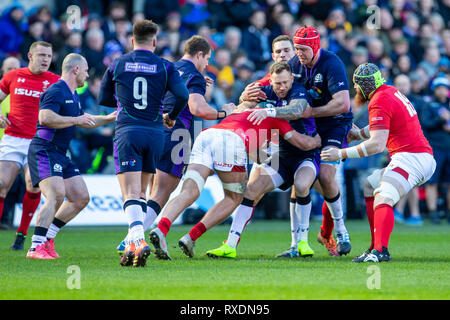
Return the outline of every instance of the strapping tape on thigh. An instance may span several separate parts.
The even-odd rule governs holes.
[[[199,190],[200,193],[203,189],[205,182],[205,181],[201,175],[200,174],[200,173],[194,170],[187,170],[183,177],[183,180],[191,179],[196,183]]]
[[[392,184],[385,181],[382,181],[379,187],[374,190],[374,194],[375,196],[378,192],[382,197],[392,199],[394,202],[394,204],[398,202],[400,199],[400,195],[398,191]]]

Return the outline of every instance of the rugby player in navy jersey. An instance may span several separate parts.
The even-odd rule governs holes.
[[[318,132],[322,139],[322,149],[335,148],[345,148],[347,132],[351,129],[353,116],[350,107],[349,86],[345,66],[337,55],[320,47],[320,36],[318,31],[310,26],[298,29],[293,39],[296,54],[289,62],[296,80],[307,89],[312,98],[312,106],[301,117],[306,118],[315,118]],[[351,247],[350,238],[344,223],[341,196],[335,176],[339,161],[325,161],[321,160],[318,183],[314,187],[324,196],[325,202],[322,211],[324,215],[324,220],[318,235],[318,241],[326,247],[330,254],[334,254],[335,249],[339,255],[349,254]],[[334,222],[336,241],[332,238],[333,222]]]
[[[116,112],[103,116],[94,116],[87,114],[83,114],[76,89],[83,86],[88,74],[88,66],[84,57],[78,54],[73,53],[66,56],[63,61],[61,79],[51,86],[41,95],[37,130],[36,134],[32,140],[28,152],[28,161],[32,183],[34,187],[39,186],[45,198],[45,203],[37,213],[36,224],[32,238],[32,245],[27,254],[27,258],[40,259],[54,259],[59,257],[54,248],[54,239],[60,228],[76,216],[89,203],[89,196],[87,188],[76,166],[66,154],[69,144],[75,133],[75,126],[83,128],[95,128],[114,121],[116,116]]]
[[[309,257],[315,254],[309,245],[308,240],[309,222],[311,207],[310,189],[317,176],[319,167],[318,148],[300,150],[285,141],[280,140],[279,155],[272,155],[271,163],[263,163],[251,171],[249,181],[241,203],[237,208],[235,216],[226,241],[219,248],[207,251],[207,255],[211,257],[222,257],[235,258],[237,246],[244,228],[252,216],[256,200],[261,198],[264,194],[276,188],[285,190],[293,185],[295,186],[296,199],[295,210],[296,218],[291,220],[293,233],[291,247],[280,255],[292,257]],[[251,113],[248,118],[253,124],[257,125],[268,116],[282,118],[290,121],[290,125],[299,133],[312,136],[316,134],[313,129],[305,124],[305,119],[301,119],[302,113],[309,108],[310,98],[302,84],[295,82],[289,65],[285,62],[276,62],[271,67],[271,85],[260,87],[266,97],[265,104],[271,104],[270,108],[256,110]],[[245,102],[253,107],[258,102]]]
[[[121,266],[145,266],[146,260],[151,251],[145,240],[143,222],[147,207],[146,200],[142,198],[147,188],[148,177],[156,172],[157,165],[164,150],[164,125],[169,128],[173,127],[178,116],[188,101],[189,95],[184,82],[180,76],[173,63],[154,55],[158,26],[150,20],[143,20],[134,24],[132,37],[133,51],[118,58],[107,69],[102,80],[99,101],[101,105],[118,107],[117,122],[114,140],[114,155],[116,170],[124,201],[123,208],[129,224],[129,241],[120,262]],[[173,92],[173,109],[167,113],[162,113],[163,100],[167,91]]]
[[[222,119],[234,109],[235,105],[231,103],[223,106],[221,111],[218,111],[214,108],[208,105],[204,97],[206,89],[206,81],[202,74],[208,64],[212,51],[211,47],[207,40],[203,37],[196,35],[186,41],[184,53],[183,57],[175,63],[175,67],[183,80],[189,92],[189,99],[187,104],[180,113],[179,118],[174,127],[165,129],[165,139],[164,150],[156,171],[153,182],[150,196],[147,202],[147,210],[144,221],[144,230],[147,230],[152,224],[169,199],[170,195],[176,188],[184,172],[185,164],[189,158],[189,154],[193,138],[193,116],[209,120]],[[173,108],[176,101],[174,94],[168,91],[164,99],[164,112],[170,112]],[[128,239],[124,239],[117,249],[120,254]],[[158,234],[151,234],[151,239],[158,246]]]

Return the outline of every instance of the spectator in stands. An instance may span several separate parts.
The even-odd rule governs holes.
[[[447,216],[449,215],[450,207],[450,190],[449,186],[450,180],[450,109],[449,102],[450,82],[445,76],[441,76],[434,79],[430,88],[434,94],[432,103],[425,104],[421,113],[421,122],[422,126],[425,130],[425,134],[433,149],[434,157],[436,161],[436,169],[432,177],[428,182],[426,186],[426,203],[433,223],[440,223],[442,214],[439,212],[437,207],[439,192],[438,186],[442,183],[446,187],[447,209]]]
[[[44,27],[43,35],[42,36],[44,41],[48,42],[52,42],[53,37],[58,31],[58,27],[56,22],[52,15],[50,8],[47,6],[41,6],[37,11],[35,15],[35,18],[39,21],[43,23]]]
[[[409,56],[407,55],[401,55],[397,60],[396,64],[394,65],[392,69],[392,73],[394,77],[399,75],[402,74],[409,74],[411,70],[411,61]]]
[[[128,42],[127,36],[131,30],[131,24],[128,19],[124,17],[125,18],[119,18],[114,21],[114,30],[115,30],[113,34],[111,34],[108,40],[114,40],[119,44],[124,52],[128,44],[127,42]]]
[[[178,1],[156,0],[133,0],[134,8],[134,13],[143,13],[146,19],[150,19],[151,20],[159,25],[161,25],[166,21],[166,17],[172,12],[179,11]]]
[[[116,41],[114,40],[110,40],[105,44],[104,49],[104,53],[103,64],[107,67],[117,58],[123,54],[123,50],[122,46]]]
[[[230,51],[233,60],[235,59],[236,55],[241,53],[245,51],[241,49],[242,41],[242,33],[240,29],[236,27],[232,26],[230,26],[225,29],[224,36],[224,47]]]
[[[216,50],[214,56],[214,63],[218,70],[217,81],[217,89],[221,89],[228,99],[231,99],[231,91],[235,81],[234,74],[231,64],[232,63],[230,50],[222,47]]]
[[[29,26],[27,31],[25,32],[23,41],[20,46],[20,52],[22,60],[27,61],[28,59],[27,54],[28,56],[29,49],[32,43],[38,41],[43,41],[44,25],[43,23],[35,18],[29,20]]]
[[[198,29],[201,25],[205,24],[210,18],[210,14],[205,3],[203,1],[195,0],[185,0],[185,4],[180,7],[180,11],[183,25],[193,32]]]
[[[244,30],[250,26],[250,22],[249,19],[259,7],[258,3],[254,0],[233,0],[228,3],[228,12],[231,19],[231,24],[243,30]]]
[[[353,51],[351,57],[351,63],[346,65],[346,69],[349,82],[350,83],[352,83],[353,79],[353,74],[356,69],[359,65],[363,63],[368,62],[369,57],[368,55],[368,51],[365,47],[361,46],[357,46]],[[350,97],[354,97],[356,93],[354,88],[350,85]]]
[[[264,69],[267,63],[271,61],[271,37],[270,32],[266,27],[266,15],[265,11],[261,10],[257,10],[252,13],[250,20],[251,25],[243,32],[242,42],[243,47],[247,52],[250,60],[254,63],[257,69]]]
[[[86,32],[85,37],[85,45],[83,48],[83,55],[86,59],[90,68],[94,68],[98,70],[103,70],[105,67],[103,63],[103,50],[105,42],[103,31],[97,28],[95,29],[90,29]]]
[[[369,54],[369,62],[379,65],[380,61],[384,54],[384,49],[382,41],[377,38],[373,38],[371,39],[370,39],[367,45],[368,50]]]
[[[248,60],[241,63],[237,66],[236,73],[236,79],[233,86],[232,91],[232,102],[238,105],[239,103],[239,98],[246,86],[252,83],[252,76],[255,70],[255,65],[250,61]]]
[[[345,65],[347,65],[351,64],[351,58],[352,54],[357,46],[358,42],[358,38],[356,34],[357,33],[352,32],[351,33],[345,34],[343,42],[341,49],[337,52],[337,54],[341,59]]]
[[[181,34],[180,30],[181,26],[181,17],[179,12],[175,11],[170,13],[169,13],[166,19],[166,31],[167,35],[168,45],[169,48],[172,53],[176,53],[178,50],[179,45],[182,38],[186,38],[185,36]]]
[[[62,49],[58,51],[57,56],[58,54],[58,59],[56,65],[58,75],[62,73],[61,72],[62,63],[64,59],[68,54],[72,53],[76,53],[81,54],[82,52],[82,45],[83,41],[81,32],[76,31],[72,31],[74,32],[71,32],[66,40],[65,45]]]
[[[428,78],[432,78],[437,75],[438,71],[439,64],[441,57],[440,53],[438,48],[434,46],[435,47],[430,47],[426,48],[423,61],[421,61],[418,65],[418,67],[420,67],[426,71]]]
[[[210,17],[209,24],[211,27],[219,32],[223,32],[227,27],[233,25],[233,22],[229,12],[231,2],[224,0],[208,0],[207,3],[207,8],[210,13]]]
[[[127,15],[126,6],[123,2],[117,1],[113,1],[110,5],[108,9],[108,13],[105,19],[104,18],[102,29],[104,32],[105,39],[109,40],[113,37],[116,31],[115,21],[122,19],[127,19]],[[152,9],[156,11],[158,10],[156,7]],[[171,0],[166,2],[172,2]]]

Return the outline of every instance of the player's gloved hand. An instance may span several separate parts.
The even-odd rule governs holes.
[[[176,120],[171,120],[169,117],[168,113],[164,113],[163,116],[163,122],[164,126],[168,128],[169,129],[173,128],[175,124]]]
[[[4,115],[0,113],[0,128],[5,128],[9,125],[11,124],[11,123],[8,118]]]
[[[237,106],[233,103],[228,103],[223,105],[221,110],[226,112],[227,115],[230,115],[236,107]]]
[[[94,117],[91,115],[86,113],[82,115],[75,118],[75,125],[82,127],[87,127],[85,128],[93,127],[96,125],[96,121]]]
[[[252,83],[245,88],[242,94],[243,101],[247,101],[258,102],[266,100],[267,98],[266,94],[260,89],[260,84],[258,83]]]
[[[262,121],[268,117],[268,114],[266,110],[264,109],[258,109],[260,110],[255,110],[251,112],[247,119],[255,125],[259,125]]]
[[[321,155],[321,160],[326,161],[336,161],[340,160],[339,153],[339,149],[335,148],[329,148],[325,150],[322,150]]]
[[[361,140],[360,132],[360,128],[354,124],[352,124],[352,128],[350,130],[347,135],[347,142],[349,143],[353,141]]]

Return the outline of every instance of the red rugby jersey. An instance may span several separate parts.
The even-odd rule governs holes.
[[[0,90],[4,93],[10,96],[10,111],[8,118],[11,123],[5,130],[5,134],[18,137],[30,139],[35,135],[37,122],[38,122],[39,102],[40,95],[52,84],[56,82],[60,77],[53,73],[48,71],[41,74],[35,74],[30,71],[28,67],[24,67],[10,71],[3,77],[0,83]]]
[[[277,130],[283,139],[287,133],[294,130],[287,120],[270,117],[268,117],[262,121],[259,125],[255,125],[247,119],[251,111],[261,108],[255,108],[253,109],[239,113],[234,113],[228,116],[220,123],[209,128],[224,129],[232,131],[239,135],[244,142],[246,147],[247,153],[255,151],[263,145],[271,137],[272,129]]]
[[[387,146],[390,156],[398,152],[425,153],[433,154],[433,151],[424,135],[415,109],[406,97],[393,86],[383,85],[373,94],[368,106],[369,114],[369,126],[370,130],[389,130]]]

